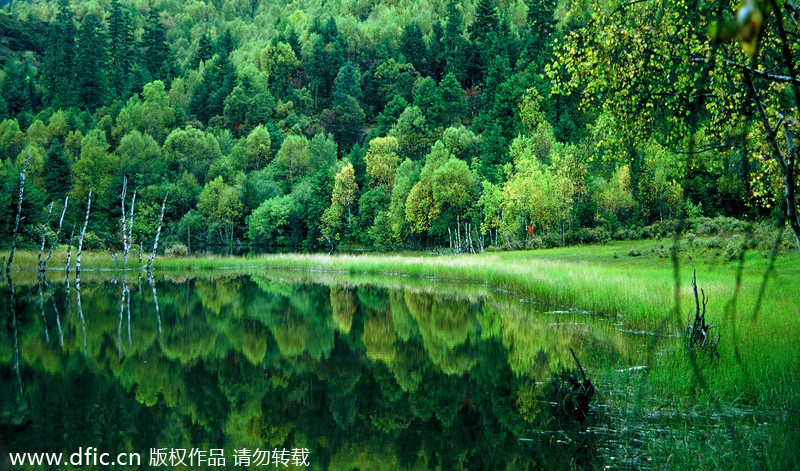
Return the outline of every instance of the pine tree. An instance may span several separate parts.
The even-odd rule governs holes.
[[[401,52],[405,57],[407,62],[411,62],[418,71],[423,72],[427,69],[427,48],[423,39],[423,34],[421,29],[417,23],[412,23],[405,27],[400,39],[400,48]]]
[[[52,106],[65,108],[75,103],[74,86],[74,69],[76,29],[73,22],[73,15],[69,7],[69,0],[59,0],[56,22],[51,28],[46,47],[42,75],[42,84],[46,94],[45,101]]]
[[[63,146],[57,138],[48,151],[42,173],[50,199],[54,200],[64,198],[70,190],[71,184],[71,171],[69,161],[63,150]]]
[[[101,24],[97,16],[91,13],[85,16],[78,35],[75,69],[77,101],[89,109],[94,109],[105,103],[107,94],[107,80],[106,71],[108,62],[107,57],[107,44],[105,35],[101,28]]]
[[[443,36],[443,40],[445,64],[445,73],[453,73],[462,82],[466,76],[466,65],[464,59],[464,55],[467,51],[469,44],[463,35],[463,16],[461,12],[457,7],[455,1],[448,2],[447,13],[447,21]]]
[[[131,20],[128,12],[122,10],[118,0],[112,0],[108,23],[109,47],[109,85],[116,98],[126,98],[130,91],[130,76],[132,68],[132,61],[131,57],[134,41]]]
[[[6,102],[7,112],[13,116],[30,108],[32,99],[31,94],[30,79],[28,75],[28,68],[24,63],[14,60],[8,60],[4,68],[4,77],[0,86],[0,93]]]
[[[218,38],[216,47],[218,55],[227,57],[236,49],[236,45],[230,31],[226,29],[224,33]]]
[[[498,17],[492,0],[479,0],[476,9],[474,22],[469,26],[470,39],[474,44],[481,45],[487,44],[490,39],[491,34],[497,30],[499,25]]]
[[[435,79],[440,80],[444,74],[445,64],[445,50],[443,42],[444,30],[441,22],[438,22],[433,25],[428,52],[428,68],[427,73]]]
[[[443,80],[439,83],[438,88],[442,103],[443,120],[445,125],[450,125],[459,123],[468,110],[464,91],[453,74],[447,74]]]
[[[190,61],[188,65],[190,69],[196,69],[201,62],[206,62],[213,58],[214,52],[214,47],[208,35],[204,33],[199,40],[197,50]]]
[[[149,13],[142,38],[143,45],[145,50],[144,63],[152,78],[155,79],[171,79],[172,75],[170,73],[174,67],[172,55],[167,42],[165,27],[160,23],[160,11],[154,8]]]
[[[344,66],[341,67],[334,82],[334,87],[332,95],[332,106],[336,107],[342,104],[349,95],[359,101],[363,95],[359,86],[359,74],[351,62],[347,62]]]

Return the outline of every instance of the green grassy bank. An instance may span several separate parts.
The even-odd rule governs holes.
[[[647,455],[670,460],[666,468],[710,469],[747,468],[753,457],[715,455],[712,450],[762,450],[767,467],[781,469],[797,461],[800,424],[797,420],[800,401],[800,259],[797,251],[781,251],[772,263],[769,252],[754,250],[744,252],[741,259],[723,256],[721,249],[701,244],[682,244],[677,252],[677,265],[672,259],[669,240],[649,240],[541,250],[438,256],[420,253],[304,255],[158,257],[154,265],[158,273],[180,277],[189,272],[200,275],[208,271],[256,272],[268,270],[273,276],[326,283],[373,283],[386,286],[409,284],[456,292],[463,283],[463,293],[477,294],[506,289],[513,297],[566,305],[615,317],[622,329],[640,332],[645,344],[639,359],[648,370],[626,371],[626,365],[604,364],[601,359],[583,358],[605,395],[600,401],[608,405],[620,422],[618,430],[630,429],[644,444],[640,445]],[[689,280],[696,270],[699,288],[708,296],[707,318],[721,336],[719,360],[689,355],[681,337],[695,306]],[[119,270],[122,262],[114,263],[108,253],[83,254],[84,279],[108,276],[103,270]],[[35,282],[36,252],[20,251],[14,264],[14,283]],[[62,249],[50,260],[51,278],[62,278],[65,255]],[[686,428],[686,435],[664,436],[662,430],[678,430],[670,427]],[[132,258],[129,265],[138,270],[138,259]],[[706,450],[697,468],[698,450]],[[608,391],[625,392],[612,397]]]

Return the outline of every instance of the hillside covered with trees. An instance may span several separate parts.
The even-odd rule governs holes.
[[[793,141],[800,87],[791,59],[797,51],[796,26],[787,2],[750,3],[761,19],[734,19],[737,3],[639,2],[550,2],[545,0],[409,1],[331,0],[87,1],[12,1],[0,10],[0,213],[0,245],[10,245],[22,163],[31,151],[19,241],[36,244],[51,200],[59,207],[69,198],[65,228],[83,220],[88,193],[95,195],[86,243],[89,248],[120,248],[121,186],[137,191],[134,243],[147,244],[156,232],[161,203],[166,195],[165,247],[183,243],[193,251],[241,243],[324,251],[336,247],[417,248],[453,245],[535,247],[660,235],[667,220],[705,216],[786,221],[799,233],[794,192],[798,173]],[[754,27],[756,44],[743,35]]]

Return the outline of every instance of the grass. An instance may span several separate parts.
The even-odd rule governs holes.
[[[190,270],[194,274],[223,269],[248,272],[290,270],[291,277],[319,281],[344,279],[350,282],[390,285],[399,280],[457,291],[459,282],[471,284],[463,292],[479,293],[503,289],[536,301],[566,305],[619,318],[627,329],[669,334],[673,337],[654,337],[641,361],[651,367],[644,377],[615,371],[622,365],[595,364],[594,378],[612,388],[632,394],[609,401],[621,417],[630,417],[628,409],[633,402],[649,414],[663,410],[698,413],[700,418],[684,418],[695,422],[700,434],[712,436],[707,443],[702,439],[673,438],[653,435],[650,443],[644,425],[639,432],[653,456],[670,457],[669,467],[694,467],[688,459],[701,443],[707,448],[700,468],[736,468],[751,462],[747,454],[716,456],[714,450],[764,442],[768,462],[779,468],[797,458],[798,451],[779,441],[781,436],[798,437],[796,416],[800,407],[800,256],[796,251],[781,252],[773,264],[758,308],[761,287],[771,262],[767,251],[747,251],[741,261],[726,261],[720,250],[703,244],[683,245],[678,252],[677,277],[670,249],[671,241],[616,241],[605,245],[436,257],[420,253],[347,255],[293,254],[235,257],[217,256],[156,258],[155,270],[181,276]],[[696,270],[698,283],[709,298],[707,318],[722,336],[719,361],[689,355],[680,338],[695,307],[689,280]],[[107,253],[84,252],[82,266],[89,278],[101,270],[119,269]],[[35,280],[36,251],[20,251],[15,262],[16,278]],[[714,424],[738,424],[748,422],[755,424],[733,440]],[[65,253],[61,249],[51,259],[50,266],[63,271]],[[744,410],[748,417],[728,419],[727,412]],[[632,417],[625,427],[648,422]],[[128,265],[138,269],[137,258]]]

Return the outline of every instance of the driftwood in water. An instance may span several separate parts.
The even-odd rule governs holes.
[[[698,296],[698,292],[696,280],[696,272],[693,272],[692,285],[696,306],[694,318],[687,327],[687,344],[690,350],[700,349],[705,351],[713,357],[719,357],[718,347],[721,337],[719,333],[716,341],[712,340],[709,333],[714,326],[707,324],[705,316],[708,299],[703,290],[700,290],[700,296]]]
[[[47,263],[51,257],[58,242],[64,219],[65,213],[67,209],[68,203],[68,197],[65,197],[64,203],[57,230],[51,244],[49,252],[42,265],[42,271],[46,270]]]
[[[563,423],[574,422],[584,422],[589,416],[590,404],[595,392],[594,386],[587,376],[574,351],[570,348],[573,357],[580,373],[580,378],[572,371],[566,371],[555,375],[545,390],[545,399],[553,405],[552,414],[556,420]]]
[[[12,234],[12,241],[11,250],[8,261],[6,265],[6,271],[7,277],[10,277],[10,271],[16,249],[16,241],[19,225],[21,218],[22,204],[27,167],[31,158],[31,149],[28,148],[26,159],[25,159],[22,170],[20,174],[20,184],[18,196],[18,202],[14,226]]]
[[[163,220],[168,194],[164,198],[162,205],[159,222],[154,242],[152,251],[148,260],[147,266],[146,268],[148,272],[151,272],[153,263],[156,253],[161,230],[162,226]]]
[[[47,219],[45,223],[42,228],[42,234],[40,250],[38,254],[37,264],[38,272],[43,272],[42,256],[44,249],[46,241],[47,229],[48,229],[54,203],[52,200],[49,207]]]
[[[78,243],[76,258],[76,284],[80,282],[80,265],[81,261],[82,247],[84,239],[90,213],[91,204],[92,190],[89,190],[87,208],[83,227],[81,231]]]

